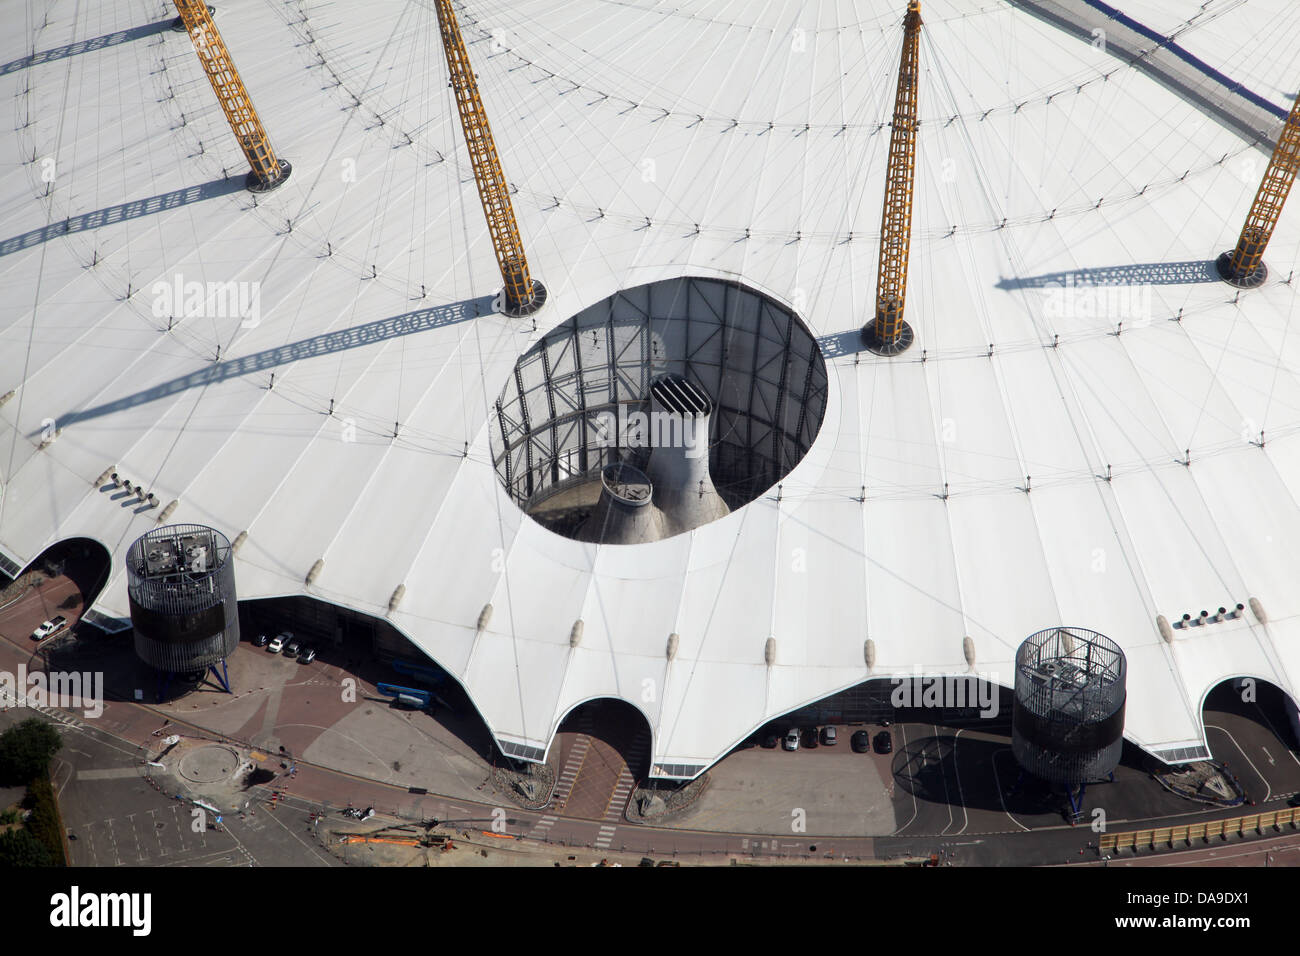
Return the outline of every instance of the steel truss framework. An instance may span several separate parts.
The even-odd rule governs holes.
[[[277,158],[254,107],[212,17],[207,3],[199,0],[174,0],[181,21],[189,35],[224,114],[252,170],[248,183],[249,188],[258,191],[268,190],[282,183],[289,175],[291,167]]]
[[[824,416],[827,397],[827,372],[816,341],[795,314],[751,289],[724,280],[688,278],[666,281],[622,291],[562,323],[522,357],[497,404],[492,454],[499,476],[516,502],[526,510],[567,488],[593,479],[606,464],[635,456],[634,441],[603,424],[636,411],[648,411],[651,379],[664,372],[678,372],[716,402],[710,444],[711,470],[720,494],[734,509],[755,497],[794,467],[810,447]]]
[[[1263,256],[1300,166],[1300,95],[1297,95],[1267,167],[1236,245],[1227,264],[1220,262],[1220,270],[1227,281],[1240,286],[1254,286],[1263,282],[1267,274],[1263,261]]]

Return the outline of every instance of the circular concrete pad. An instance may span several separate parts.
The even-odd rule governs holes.
[[[206,784],[223,782],[231,777],[240,764],[240,758],[232,748],[214,744],[200,747],[184,755],[180,761],[178,769],[181,776],[194,783]]]

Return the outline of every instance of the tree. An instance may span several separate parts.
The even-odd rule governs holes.
[[[29,786],[28,793],[33,799],[32,811],[26,823],[27,830],[45,849],[51,861],[50,865],[63,866],[67,863],[64,855],[63,828],[58,810],[57,801],[49,778],[44,775],[33,780]]]
[[[50,762],[62,745],[62,740],[53,725],[39,718],[31,717],[0,734],[0,783],[7,785],[29,784],[35,778],[46,776]]]
[[[52,865],[50,855],[40,841],[25,829],[16,828],[0,833],[0,867],[47,867]]]

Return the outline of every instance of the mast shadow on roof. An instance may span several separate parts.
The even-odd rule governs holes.
[[[39,52],[0,65],[0,76],[33,66],[51,62],[88,52],[125,43],[155,35],[171,28],[172,20],[162,20],[154,23],[127,29]]]
[[[1221,281],[1213,260],[1188,260],[1162,263],[1135,263],[1113,266],[1089,267],[1025,277],[1003,277],[996,284],[996,288],[1004,290],[1029,289],[1050,289],[1070,286],[1087,287],[1194,284]],[[864,351],[860,329],[855,329],[819,336],[816,340],[823,356],[828,359],[854,354]]]
[[[70,217],[0,242],[0,258],[60,237],[91,230],[128,220],[140,218],[170,209],[241,191],[245,188],[245,177],[240,175],[184,188]]]
[[[473,319],[491,312],[492,296],[485,296],[442,305],[434,306],[323,334],[247,355],[213,363],[195,371],[125,397],[78,411],[70,412],[57,420],[64,426],[108,415],[194,389],[324,355],[344,351]]]
[[[998,289],[1047,288],[1070,286],[1173,285],[1216,282],[1220,280],[1213,260],[1189,260],[1185,261],[1154,263],[1133,263],[1113,266],[1087,267],[1035,276],[1002,278],[995,284]]]
[[[862,337],[860,328],[855,328],[847,331],[819,336],[816,340],[823,356],[829,358],[855,353],[863,351]]]

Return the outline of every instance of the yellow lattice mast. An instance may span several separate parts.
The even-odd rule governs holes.
[[[287,179],[291,171],[290,164],[277,159],[251,101],[211,15],[210,9],[206,3],[193,0],[174,0],[181,22],[191,38],[216,96],[251,168],[246,184],[250,190],[263,191],[273,189]]]
[[[1221,277],[1235,286],[1248,288],[1260,285],[1267,276],[1267,268],[1261,260],[1300,166],[1300,95],[1298,95],[1289,114],[1234,250],[1219,257],[1217,264]]]
[[[450,0],[435,0],[442,42],[463,131],[470,157],[477,187],[504,284],[499,309],[507,315],[518,316],[530,314],[540,308],[547,298],[543,284],[531,277],[505,179],[476,80]]]
[[[874,317],[862,329],[863,342],[873,351],[886,355],[899,354],[910,346],[914,337],[911,327],[903,319],[910,240],[915,162],[917,100],[919,73],[919,40],[921,21],[919,0],[910,0],[904,22],[904,35],[889,149],[885,197],[882,216],[877,288]]]

